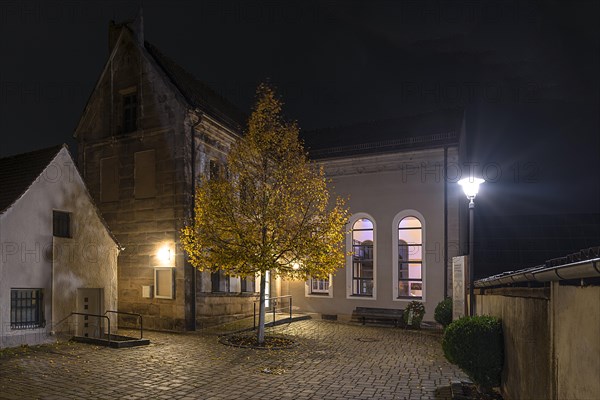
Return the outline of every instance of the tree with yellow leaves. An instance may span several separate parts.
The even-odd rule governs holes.
[[[196,191],[194,221],[181,230],[181,242],[191,264],[199,270],[222,271],[231,276],[260,276],[260,307],[257,339],[259,346],[265,343],[265,285],[267,272],[284,278],[305,280],[309,276],[318,279],[324,279],[344,265],[345,254],[343,245],[344,229],[348,214],[342,199],[331,200],[324,171],[309,160],[298,137],[299,129],[296,123],[285,122],[281,115],[282,104],[271,87],[262,83],[257,90],[257,102],[248,124],[248,131],[232,148],[227,158],[227,173],[215,179],[201,179]]]

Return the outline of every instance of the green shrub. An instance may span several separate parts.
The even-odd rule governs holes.
[[[422,303],[418,301],[413,301],[408,304],[403,313],[403,317],[404,321],[406,327],[410,328],[419,329],[422,320],[425,313],[425,309]]]
[[[434,317],[435,321],[441,324],[445,328],[452,323],[452,311],[453,313],[452,304],[452,298],[446,298],[437,305],[434,312]]]
[[[445,330],[442,345],[445,357],[452,363],[460,367],[477,385],[486,390],[500,385],[500,376],[503,364],[503,338],[501,320],[490,316],[476,316],[472,317],[464,317],[450,324]]]

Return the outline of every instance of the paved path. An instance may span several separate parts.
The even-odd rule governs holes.
[[[145,336],[151,339],[151,346],[123,349],[113,349],[75,343],[67,343],[3,351],[0,355],[0,399],[224,399],[448,399],[450,381],[464,376],[457,368],[446,362],[442,354],[439,335],[391,328],[349,325],[325,321],[309,320],[273,328],[278,333],[294,337],[300,345],[292,349],[272,351],[235,348],[219,344],[217,335],[209,333],[172,334],[148,332]]]

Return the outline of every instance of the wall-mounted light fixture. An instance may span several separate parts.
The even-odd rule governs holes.
[[[172,258],[171,254],[171,250],[169,246],[165,245],[158,250],[157,255],[158,260],[163,264],[165,264],[170,263]]]

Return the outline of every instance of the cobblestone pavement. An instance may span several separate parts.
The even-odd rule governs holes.
[[[307,320],[273,328],[269,331],[294,338],[299,346],[285,350],[256,350],[231,347],[220,344],[218,336],[210,333],[173,334],[149,332],[144,336],[151,339],[151,345],[137,348],[115,349],[76,343],[69,343],[5,350],[0,355],[0,399],[181,399],[398,399],[446,399],[450,397],[450,380],[466,378],[459,370],[445,361],[441,350],[440,336],[428,331],[410,331],[394,328],[359,326],[316,320]]]

